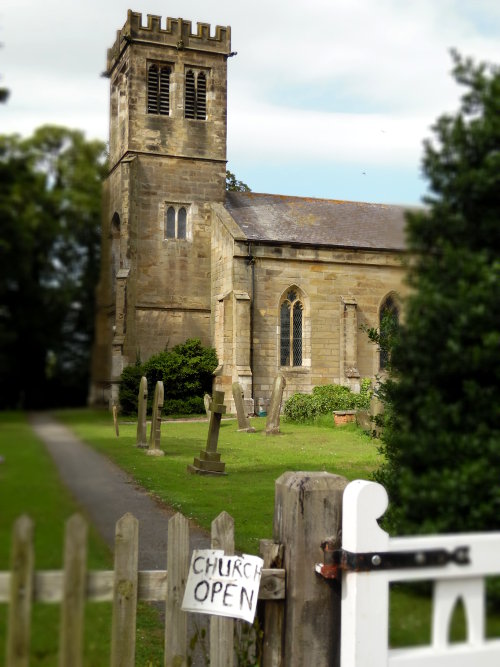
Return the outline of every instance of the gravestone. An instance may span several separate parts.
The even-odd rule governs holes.
[[[280,433],[280,414],[283,392],[286,385],[285,378],[280,375],[276,377],[273,388],[266,424],[266,435],[275,435]]]
[[[148,394],[147,383],[147,379],[144,375],[141,379],[138,397],[138,420],[137,427],[136,446],[140,448],[148,448],[146,419],[147,413],[147,398]]]
[[[211,397],[208,393],[204,393],[204,405],[206,413],[208,419],[210,419],[210,409]]]
[[[242,387],[237,381],[232,384],[232,391],[236,409],[238,422],[238,431],[241,431],[254,433],[256,429],[251,426],[245,409],[244,400],[244,395]]]
[[[164,389],[162,381],[157,381],[154,395],[152,413],[151,428],[149,442],[149,447],[146,453],[152,456],[163,456],[164,452],[160,449],[161,427],[161,414],[164,401]]]
[[[207,438],[206,449],[200,452],[200,457],[194,459],[193,465],[188,465],[187,470],[193,474],[210,475],[225,475],[225,463],[220,461],[220,454],[217,449],[221,418],[226,411],[224,404],[224,392],[220,391],[214,391],[210,406],[210,417],[208,434]]]
[[[119,435],[118,412],[118,406],[113,404],[112,409],[113,419],[114,423],[115,433],[118,438]]]

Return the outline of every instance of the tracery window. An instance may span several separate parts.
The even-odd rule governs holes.
[[[187,225],[188,219],[186,206],[180,205],[168,205],[165,210],[164,223],[164,235],[166,239],[187,239]]]
[[[287,293],[280,306],[280,366],[302,366],[303,352],[303,304],[297,291],[292,288]]]
[[[379,350],[379,367],[382,371],[388,367],[390,353],[387,346],[393,333],[399,324],[399,306],[394,295],[389,295],[384,300],[380,308],[379,315],[379,329],[380,335]]]
[[[206,72],[190,69],[186,71],[185,80],[185,118],[189,119],[206,120],[207,114],[207,77]]]
[[[156,63],[152,63],[148,65],[147,82],[147,114],[170,115],[170,81],[171,67],[167,65]]]

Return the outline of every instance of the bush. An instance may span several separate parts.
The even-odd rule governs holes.
[[[140,379],[144,374],[148,379],[148,409],[151,409],[156,384],[159,380],[163,382],[165,402],[163,414],[181,413],[185,414],[204,413],[203,394],[212,392],[213,372],[218,364],[217,357],[214,349],[204,347],[198,339],[189,339],[185,343],[180,344],[169,350],[153,355],[146,363],[128,367],[122,372],[120,388],[120,403],[123,414],[137,413],[137,404]]]
[[[361,384],[360,393],[353,393],[350,388],[341,385],[333,384],[314,387],[312,394],[304,394],[296,393],[287,400],[284,406],[284,415],[287,420],[300,422],[311,421],[322,415],[330,414],[336,410],[347,410],[368,409],[372,392],[370,379],[364,379]]]
[[[166,399],[164,405],[163,412],[170,415],[175,414],[181,415],[198,414],[205,413],[205,408],[203,398],[199,397],[192,397],[185,399]]]
[[[137,413],[138,405],[138,395],[141,378],[143,374],[142,365],[137,361],[134,365],[128,366],[122,372],[119,390],[119,400],[121,412],[126,415]]]

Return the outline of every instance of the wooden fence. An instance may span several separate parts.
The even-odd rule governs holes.
[[[86,601],[113,601],[111,637],[111,667],[133,667],[135,663],[136,611],[138,600],[165,603],[164,667],[184,667],[188,659],[188,616],[181,607],[189,566],[189,528],[187,519],[178,513],[168,523],[167,571],[138,571],[138,520],[129,513],[116,523],[114,571],[87,571],[87,525],[80,515],[75,515],[67,521],[62,571],[34,571],[33,522],[25,515],[14,524],[10,572],[0,572],[0,602],[9,604],[6,659],[6,667],[28,667],[29,657],[31,612],[33,601],[61,604],[59,667],[82,667],[84,606]],[[258,598],[264,603],[262,667],[302,667],[307,664],[323,667],[337,665],[339,657],[340,605],[339,590],[314,575],[314,564],[323,555],[320,546],[325,537],[340,538],[342,492],[347,480],[328,473],[286,473],[277,480],[274,520],[274,540],[261,541],[261,555],[265,559]],[[210,667],[232,667],[234,663],[234,620],[213,616],[210,620]],[[224,511],[212,523],[211,546],[230,555],[234,553],[234,521]]]

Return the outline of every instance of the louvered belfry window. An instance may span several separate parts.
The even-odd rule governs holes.
[[[207,79],[205,71],[197,72],[190,69],[186,72],[185,81],[185,118],[189,119],[206,120],[207,112]]]
[[[280,307],[280,366],[302,366],[303,336],[303,305],[296,291],[294,290],[289,290]]]
[[[170,80],[171,68],[166,65],[159,65],[154,63],[149,65],[148,69],[147,88],[147,110],[148,114],[166,115],[170,115]]]

